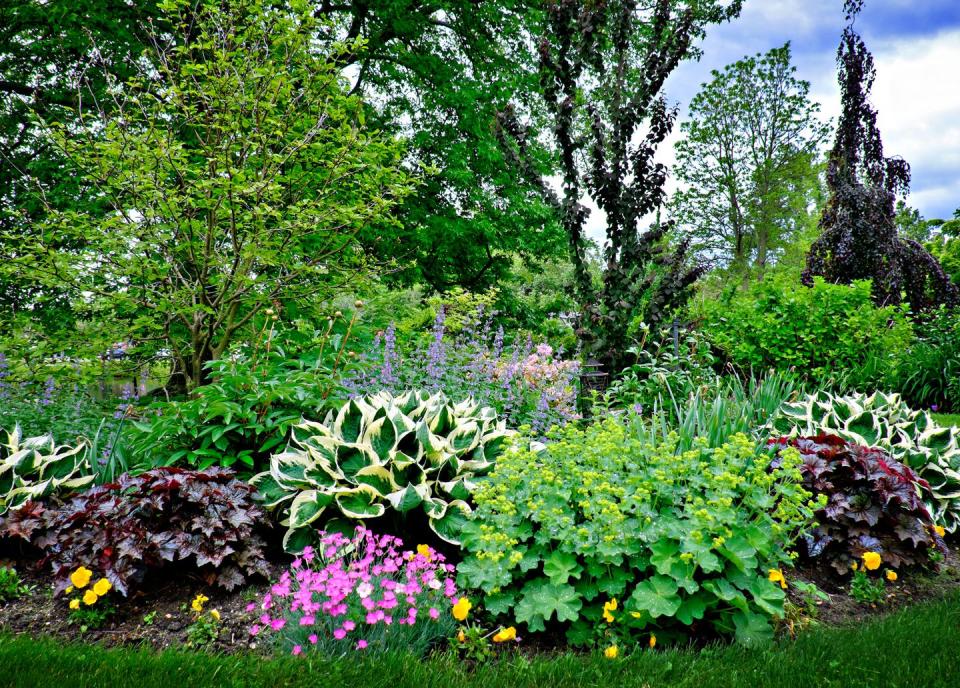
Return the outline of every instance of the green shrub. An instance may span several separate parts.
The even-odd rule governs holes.
[[[512,614],[531,631],[538,631],[554,620],[566,627],[568,639],[578,645],[645,639],[651,631],[682,634],[694,623],[750,645],[772,638],[771,619],[783,613],[784,593],[769,575],[791,560],[787,552],[795,534],[810,523],[813,506],[800,486],[799,455],[793,452],[781,466],[769,471],[770,456],[757,449],[754,441],[740,434],[716,449],[701,441],[688,451],[678,451],[676,435],[664,442],[656,440],[639,418],[628,420],[610,418],[589,427],[556,429],[545,448],[519,448],[507,452],[475,493],[476,510],[461,539],[468,554],[459,567],[461,585],[482,590],[487,611],[500,618]]]
[[[271,456],[270,469],[253,477],[251,482],[258,488],[268,509],[283,508],[286,515],[282,523],[289,528],[284,540],[285,550],[297,552],[312,542],[315,533],[311,525],[329,508],[347,519],[368,519],[382,517],[389,508],[400,516],[421,509],[434,532],[444,540],[457,544],[459,531],[471,510],[468,502],[477,477],[489,472],[511,433],[491,408],[480,406],[470,399],[454,405],[443,395],[411,391],[395,397],[387,392],[351,400],[335,413],[330,412],[323,423],[305,421],[293,427],[291,444],[286,451]]]
[[[792,369],[818,382],[828,378],[846,377],[853,384],[861,382],[862,371],[868,367],[879,372],[883,367],[876,360],[889,362],[894,354],[907,347],[911,336],[911,325],[904,315],[893,307],[877,308],[872,302],[869,282],[858,282],[851,286],[828,284],[817,278],[812,288],[806,288],[785,277],[770,277],[725,300],[707,302],[702,306],[703,330],[706,336],[734,365],[744,369]]]
[[[648,412],[656,407],[669,410],[673,399],[684,399],[694,393],[720,386],[720,378],[712,368],[715,361],[709,347],[697,332],[686,332],[674,351],[670,330],[666,329],[651,340],[645,336],[638,346],[629,350],[637,359],[632,365],[620,372],[605,394],[607,406],[619,406]]]
[[[935,311],[921,315],[914,327],[915,339],[900,353],[889,377],[889,386],[901,393],[914,408],[932,408],[944,410],[960,410],[960,309],[949,309],[942,307]]]
[[[871,395],[857,394],[837,396],[822,391],[808,396],[798,402],[784,404],[771,426],[778,432],[793,437],[830,433],[859,445],[882,448],[918,473],[931,487],[922,494],[935,523],[954,533],[960,525],[960,430],[954,427],[940,427],[929,413],[911,410],[897,394],[875,393]]]
[[[135,431],[129,438],[129,452],[134,457],[145,457],[152,466],[187,465],[201,470],[213,466],[229,467],[246,476],[265,468],[272,452],[286,441],[290,427],[305,417],[317,417],[326,412],[331,397],[347,396],[340,386],[340,374],[352,358],[345,349],[349,337],[331,333],[335,323],[332,319],[326,332],[318,333],[314,348],[289,357],[280,342],[272,341],[273,331],[259,335],[267,341],[257,341],[249,350],[236,350],[229,358],[208,363],[210,382],[197,388],[191,398],[181,401],[159,402],[144,410],[142,420],[134,424]]]
[[[17,425],[14,430],[6,433],[6,441],[0,444],[0,515],[11,509],[17,509],[30,500],[36,500],[58,491],[74,491],[90,485],[95,480],[85,449],[85,443],[79,443],[75,446],[57,446],[51,436],[42,436],[23,439],[21,428]]]

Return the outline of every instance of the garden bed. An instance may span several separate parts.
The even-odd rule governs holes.
[[[782,642],[769,649],[751,650],[736,646],[710,648],[704,651],[676,650],[642,651],[613,662],[600,655],[557,654],[526,659],[512,655],[470,670],[448,652],[423,660],[406,656],[351,657],[343,661],[286,657],[271,659],[240,653],[227,656],[169,650],[158,653],[144,647],[91,650],[90,646],[49,638],[36,639],[0,633],[0,665],[4,670],[1,681],[4,686],[38,688],[49,686],[127,686],[168,688],[172,680],[196,688],[208,686],[231,687],[336,685],[401,688],[457,688],[461,686],[549,686],[553,688],[599,686],[656,686],[660,688],[767,688],[861,686],[876,688],[950,688],[960,685],[960,664],[956,660],[960,639],[960,595],[955,591],[938,601],[924,603],[859,624],[811,630],[794,642]]]
[[[47,572],[36,572],[21,564],[17,568],[30,592],[18,599],[0,605],[0,632],[31,637],[48,636],[65,641],[91,643],[106,647],[141,646],[162,650],[186,647],[188,642],[187,629],[194,619],[189,605],[198,593],[208,596],[207,609],[216,609],[221,613],[220,633],[208,649],[217,653],[271,653],[274,649],[269,643],[250,636],[249,630],[259,613],[245,611],[250,602],[261,600],[269,587],[266,581],[229,592],[205,585],[200,577],[184,575],[157,580],[117,603],[117,613],[101,628],[84,630],[68,621],[66,598],[52,594],[55,579]],[[809,600],[816,608],[815,621],[826,626],[843,626],[882,616],[918,604],[960,594],[960,558],[952,547],[938,573],[905,574],[894,584],[888,585],[887,600],[881,604],[862,604],[849,595],[849,583],[816,567],[802,567],[786,573],[790,600],[801,609],[809,602],[788,582],[813,583],[829,595],[829,600]],[[520,652],[530,655],[553,654],[564,649],[562,633],[545,633],[519,645]],[[788,627],[780,627],[783,635],[790,635]],[[274,573],[279,573],[284,567],[277,563]],[[807,632],[795,625],[797,634]]]

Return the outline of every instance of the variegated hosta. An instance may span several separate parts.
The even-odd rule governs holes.
[[[960,527],[960,433],[956,428],[938,426],[929,413],[910,409],[897,394],[856,394],[837,396],[821,391],[797,402],[785,404],[772,423],[775,430],[789,436],[810,436],[825,432],[837,435],[848,441],[865,446],[882,448],[913,469],[930,484],[932,495],[923,495],[936,523],[952,533]]]
[[[56,445],[51,436],[24,438],[18,425],[13,431],[6,433],[6,441],[0,445],[0,515],[10,509],[17,509],[31,499],[35,500],[60,490],[78,490],[91,484],[94,479],[85,450],[85,443],[80,443],[74,447]]]
[[[457,543],[461,525],[471,512],[469,500],[476,479],[487,474],[513,434],[489,407],[482,407],[470,399],[454,405],[443,395],[412,391],[396,396],[385,392],[352,400],[335,413],[331,412],[323,422],[304,421],[293,427],[290,444],[284,452],[272,456],[270,469],[251,478],[268,509],[285,509],[283,524],[289,528],[284,540],[285,550],[298,552],[313,539],[313,523],[330,510],[349,519],[379,518],[389,508],[402,514],[421,508],[435,533],[448,542]]]

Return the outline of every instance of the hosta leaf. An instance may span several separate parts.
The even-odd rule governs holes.
[[[333,494],[323,493],[316,490],[309,490],[298,493],[291,503],[289,514],[290,528],[297,529],[310,524],[318,518],[333,500]]]
[[[342,513],[349,518],[362,519],[380,517],[385,512],[385,508],[375,490],[367,486],[363,485],[347,492],[342,492],[335,495],[335,502]]]
[[[430,527],[441,539],[452,544],[459,545],[459,539],[465,523],[469,520],[471,510],[467,503],[462,501],[453,501],[448,504],[444,515],[440,518],[431,518],[429,522]]]
[[[430,486],[426,483],[418,485],[408,485],[404,488],[386,495],[386,498],[393,508],[401,513],[404,513],[418,507],[426,498],[430,496]]]
[[[385,416],[375,420],[367,427],[362,439],[362,444],[369,446],[372,450],[379,458],[381,462],[385,462],[390,456],[395,449],[398,436],[397,430],[390,418]]]
[[[400,486],[396,481],[392,472],[386,467],[379,465],[373,465],[360,469],[354,476],[355,483],[371,486],[380,496],[385,496],[398,490]]]

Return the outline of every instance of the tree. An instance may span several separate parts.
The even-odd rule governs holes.
[[[899,238],[895,218],[895,199],[909,189],[910,167],[903,159],[884,157],[882,141],[876,122],[877,112],[868,101],[876,72],[872,56],[853,27],[853,21],[862,8],[863,0],[845,0],[847,22],[837,55],[842,103],[842,111],[828,165],[827,181],[830,196],[820,222],[821,235],[811,247],[802,279],[804,284],[812,286],[814,276],[823,276],[828,282],[848,284],[856,280],[871,279],[873,299],[880,305],[902,303],[904,292],[913,312],[918,313],[938,304],[953,304],[960,301],[960,291],[949,280],[937,261],[916,240]]]
[[[406,162],[423,170],[423,184],[397,211],[402,221],[390,232],[369,232],[362,238],[378,255],[397,259],[393,279],[402,283],[423,282],[440,292],[458,285],[479,292],[508,276],[516,256],[526,259],[549,259],[564,255],[566,242],[549,202],[538,186],[513,174],[495,137],[495,114],[509,103],[531,115],[531,123],[539,132],[536,55],[529,37],[538,33],[544,12],[539,0],[346,0],[341,2],[317,1],[317,15],[330,19],[338,31],[323,38],[341,41],[363,39],[366,49],[338,55],[338,61],[355,77],[353,92],[363,95],[372,110],[370,119],[406,142]],[[533,135],[531,153],[540,174],[553,174],[555,161]]]
[[[24,247],[16,263],[29,276],[69,288],[99,313],[98,328],[120,325],[137,342],[157,341],[170,350],[176,373],[190,390],[205,380],[205,363],[223,356],[236,336],[267,308],[324,298],[341,282],[363,274],[367,264],[356,238],[363,227],[389,220],[389,212],[412,189],[411,177],[399,168],[400,149],[394,141],[363,129],[363,102],[347,94],[336,61],[315,52],[317,31],[323,30],[306,3],[299,0],[279,9],[264,0],[164,0],[161,7],[173,34],[157,37],[144,72],[122,84],[114,83],[106,90],[113,104],[78,97],[77,126],[46,122],[49,138],[110,210],[48,207],[40,238]],[[337,49],[353,52],[361,47],[353,42]]]
[[[539,43],[541,87],[550,118],[563,175],[563,194],[555,200],[567,236],[580,315],[578,333],[587,355],[595,357],[610,370],[618,370],[627,359],[629,325],[639,317],[654,328],[688,297],[689,288],[704,271],[688,262],[687,240],[672,248],[663,240],[673,225],[656,221],[647,229],[640,228],[642,220],[658,212],[664,203],[666,168],[653,160],[656,150],[670,132],[677,113],[661,94],[664,82],[682,60],[697,54],[692,40],[703,35],[705,26],[738,16],[741,3],[701,2],[681,0],[621,0],[609,3],[551,0],[547,5],[547,27]],[[599,285],[591,278],[585,224],[589,212],[581,201],[587,193],[606,214],[606,236]],[[535,170],[524,163],[530,137],[513,110],[501,113],[501,134],[527,178],[535,178]]]
[[[680,126],[686,137],[677,144],[677,177],[686,186],[674,196],[672,207],[679,226],[693,238],[692,246],[701,255],[730,266],[736,272],[744,272],[751,263],[762,272],[773,255],[801,231],[819,183],[818,153],[830,130],[816,118],[820,107],[809,99],[810,83],[796,79],[789,43],[760,56],[748,57],[711,74],[713,79],[695,96],[690,105],[690,119]]]
[[[134,60],[143,51],[146,35],[142,28],[157,17],[155,1],[130,3],[122,0],[27,0],[0,4],[0,212],[0,318],[8,334],[20,326],[45,335],[74,333],[78,316],[65,290],[49,284],[27,283],[6,269],[25,237],[32,235],[46,211],[35,188],[40,184],[47,202],[63,207],[81,205],[91,209],[100,202],[76,176],[65,173],[65,161],[43,136],[34,112],[47,119],[73,124],[72,115],[77,105],[76,80],[83,78],[86,92],[103,102],[108,79],[123,81],[133,75]],[[90,35],[97,36],[98,70],[88,69],[94,57]],[[12,241],[3,242],[3,236],[12,237]]]

